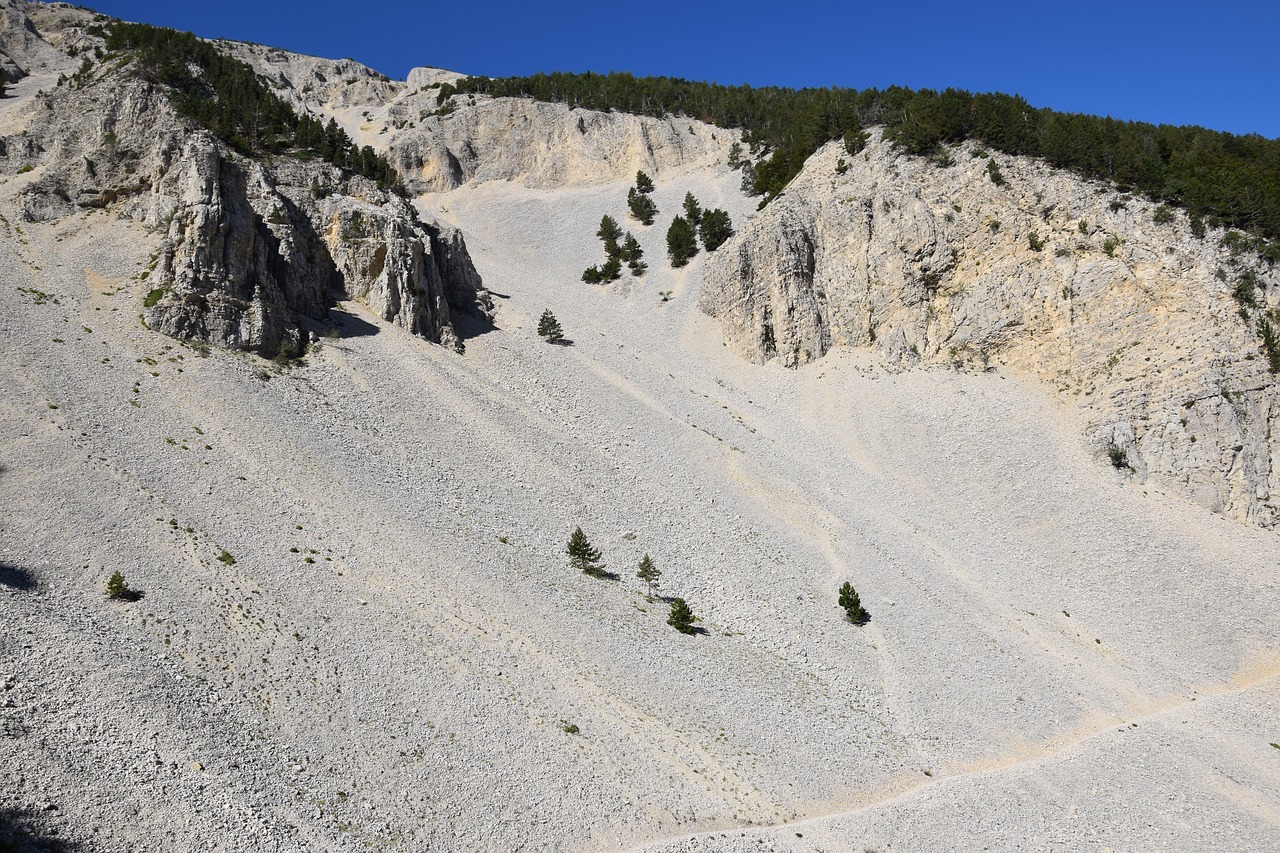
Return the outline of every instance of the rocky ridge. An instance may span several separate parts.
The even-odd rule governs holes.
[[[800,366],[837,347],[872,348],[900,364],[943,364],[982,369],[998,364],[1030,372],[1086,409],[1097,455],[1140,483],[1150,478],[1169,485],[1212,510],[1267,527],[1277,523],[1276,493],[1280,492],[1280,404],[1251,318],[1244,320],[1232,286],[1242,274],[1256,277],[1261,311],[1280,305],[1280,275],[1253,260],[1221,231],[1197,239],[1182,211],[1169,211],[1027,159],[996,155],[966,143],[950,153],[948,163],[899,156],[876,133],[866,150],[852,156],[836,143],[823,148],[786,190],[706,264],[701,307],[720,320],[727,344],[747,359]]]
[[[681,169],[707,168],[722,164],[740,134],[684,117],[657,118],[595,111],[525,99],[454,95],[439,102],[441,87],[466,75],[425,66],[411,70],[406,82],[391,81],[351,60],[323,60],[254,45],[224,42],[218,45],[255,68],[274,90],[298,109],[338,121],[354,139],[388,155],[412,193],[442,192],[491,181],[514,182],[529,188],[585,186],[632,179],[639,168],[658,178]]]
[[[24,219],[49,222],[85,209],[108,208],[148,225],[160,242],[145,280],[152,287],[144,305],[147,323],[171,336],[274,355],[300,352],[306,332],[324,328],[328,309],[339,297],[363,300],[381,318],[437,343],[460,348],[453,312],[485,318],[488,304],[460,233],[422,221],[408,201],[328,165],[289,157],[255,158],[238,155],[206,131],[193,128],[173,111],[162,88],[89,59],[86,67],[31,100],[22,122],[3,138],[6,171],[32,173],[21,199]],[[55,22],[64,40],[69,22],[63,17]],[[72,19],[82,42],[86,20]]]

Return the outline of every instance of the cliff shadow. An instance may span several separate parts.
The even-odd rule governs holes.
[[[453,313],[451,320],[455,331],[461,340],[465,341],[498,331],[498,327],[489,320],[469,314],[459,313]]]
[[[338,333],[338,337],[343,339],[376,335],[381,331],[379,327],[349,312],[336,308],[329,310],[329,320]]]

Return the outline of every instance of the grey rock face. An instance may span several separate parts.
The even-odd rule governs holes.
[[[83,80],[71,81],[32,101],[28,132],[0,140],[5,170],[35,167],[37,176],[22,194],[23,216],[32,221],[57,219],[87,208],[111,208],[163,234],[164,240],[147,281],[153,288],[146,301],[145,319],[153,328],[173,336],[272,355],[298,351],[303,338],[299,323],[324,323],[329,306],[342,297],[364,300],[380,317],[434,342],[460,348],[450,309],[484,317],[488,306],[460,235],[422,222],[411,204],[360,177],[346,176],[328,165],[281,157],[268,162],[236,155],[205,131],[194,130],[174,113],[163,90],[125,74],[98,69]]]
[[[987,177],[987,160],[963,146],[953,152],[956,164],[942,169],[925,160],[898,157],[877,137],[866,151],[853,156],[834,144],[816,154],[791,186],[706,263],[700,305],[721,321],[727,345],[748,359],[799,366],[836,347],[872,347],[893,360],[983,368],[1000,363],[1037,375],[1084,408],[1100,460],[1112,459],[1139,482],[1154,479],[1232,517],[1264,525],[1276,524],[1280,430],[1275,378],[1266,369],[1252,321],[1242,321],[1230,287],[1232,278],[1252,268],[1268,306],[1280,305],[1280,281],[1275,272],[1220,247],[1221,232],[1203,241],[1192,236],[1184,213],[1167,225],[1153,222],[1153,206],[1032,161],[995,155],[1008,183],[999,188]]]
[[[683,118],[656,118],[599,112],[517,98],[499,98],[454,96],[461,108],[446,115],[434,115],[436,89],[428,89],[389,106],[388,119],[404,126],[388,138],[388,155],[414,192],[448,191],[464,184],[514,180],[532,188],[582,185],[633,178],[639,168],[655,176],[682,166],[722,164],[738,134]]]

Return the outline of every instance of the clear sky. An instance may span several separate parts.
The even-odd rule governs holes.
[[[193,31],[199,35],[252,41],[331,58],[350,57],[400,80],[419,64],[493,77],[547,71],[617,71],[751,85],[958,88],[1021,94],[1036,106],[1160,123],[1195,124],[1221,130],[1280,138],[1280,2],[1182,2],[991,0],[979,3],[896,0],[827,2],[609,2],[509,2],[505,0],[367,0],[341,3],[293,0],[214,0],[205,3],[164,0],[77,0],[116,17]]]

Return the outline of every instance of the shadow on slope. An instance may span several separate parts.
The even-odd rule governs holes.
[[[81,845],[58,837],[40,827],[41,821],[36,813],[10,807],[0,807],[0,850],[11,853],[73,853],[82,849]]]
[[[338,328],[341,339],[377,335],[381,331],[376,325],[372,324],[353,314],[339,309],[334,308],[329,311],[329,320]]]
[[[32,591],[38,587],[38,583],[34,575],[26,569],[11,564],[6,561],[0,561],[0,585],[19,591]]]
[[[452,318],[454,329],[463,342],[493,332],[498,331],[498,327],[488,320],[459,312],[454,312]]]

